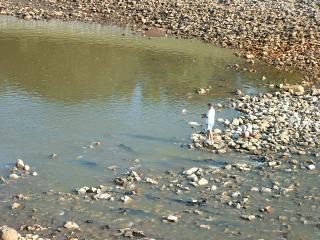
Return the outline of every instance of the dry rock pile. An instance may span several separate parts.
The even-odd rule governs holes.
[[[285,154],[298,154],[303,155],[308,153],[318,155],[320,135],[320,90],[315,88],[305,92],[302,86],[288,88],[284,86],[287,90],[270,93],[259,94],[255,96],[244,96],[231,100],[231,106],[242,113],[240,116],[232,120],[222,119],[217,120],[225,125],[225,130],[215,129],[214,141],[209,142],[203,133],[196,133],[192,135],[193,145],[197,148],[204,148],[209,149],[217,153],[223,153],[229,150],[234,150],[240,152],[245,152],[258,155],[265,155],[278,153]],[[248,136],[244,136],[244,131],[249,131]]]

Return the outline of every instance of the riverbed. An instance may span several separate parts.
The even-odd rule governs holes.
[[[280,200],[262,195],[253,196],[260,203],[255,208],[269,204],[275,205],[275,216],[259,219],[254,223],[241,220],[238,210],[219,203],[208,203],[208,206],[188,206],[180,199],[203,197],[197,190],[193,189],[181,198],[175,191],[161,191],[148,185],[140,186],[142,194],[138,194],[128,205],[117,198],[112,201],[93,201],[78,196],[75,191],[78,187],[107,185],[117,192],[112,179],[126,173],[131,168],[153,178],[165,185],[177,178],[182,170],[195,166],[212,169],[218,169],[226,164],[241,163],[257,166],[257,162],[252,161],[249,156],[230,153],[219,155],[188,149],[191,134],[200,128],[194,129],[187,124],[191,121],[201,122],[201,114],[206,111],[206,102],[211,102],[223,104],[239,89],[248,94],[268,91],[268,85],[298,81],[301,76],[293,72],[283,73],[258,61],[253,64],[237,57],[231,50],[211,46],[196,40],[181,40],[169,38],[153,38],[143,37],[131,32],[129,27],[119,27],[71,22],[49,21],[24,21],[9,17],[0,17],[0,135],[0,175],[7,179],[17,159],[22,159],[38,174],[0,185],[1,214],[0,222],[19,229],[22,225],[40,224],[50,229],[37,233],[51,238],[56,235],[59,239],[71,234],[62,229],[63,224],[70,220],[78,223],[82,230],[74,235],[91,239],[116,238],[114,232],[121,228],[134,226],[150,237],[158,239],[217,239],[226,238],[255,239],[271,236],[275,239],[282,239],[287,236],[291,239],[315,239],[319,237],[319,229],[314,225],[319,218],[307,219],[319,205],[319,201],[304,204],[298,211],[293,196]],[[298,181],[303,180],[305,187],[303,194],[317,196],[313,184],[319,178],[317,174],[305,175],[299,171],[294,178]],[[231,173],[247,179],[242,186],[249,192],[252,183],[263,185],[258,171],[242,174],[236,171]],[[30,196],[31,200],[22,201],[23,208],[16,210],[10,209],[14,196],[20,193]],[[220,108],[217,112],[217,117],[230,119],[240,114],[232,109]],[[163,217],[170,213],[182,216],[178,223],[162,223]],[[276,172],[266,178],[278,178],[281,183],[289,185],[286,174]],[[212,86],[205,96],[198,95],[195,89]],[[281,214],[286,216],[290,224],[281,224],[277,220]],[[204,221],[211,229],[199,228]],[[313,224],[304,223],[302,216]],[[165,174],[169,169],[173,174]]]

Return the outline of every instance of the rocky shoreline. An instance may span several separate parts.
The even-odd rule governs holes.
[[[205,133],[195,133],[192,137],[193,143],[190,148],[206,149],[216,153],[225,153],[232,150],[237,152],[260,156],[265,156],[271,159],[276,155],[286,155],[289,159],[292,154],[307,155],[305,154],[319,156],[320,125],[320,107],[319,102],[320,90],[314,87],[307,90],[301,85],[284,85],[282,84],[275,89],[275,92],[260,94],[255,96],[245,95],[239,90],[235,93],[239,96],[230,100],[230,104],[226,106],[234,109],[242,114],[234,119],[226,119],[220,118],[217,120],[224,127],[214,129],[214,138],[212,142],[207,141]]]
[[[305,79],[317,82],[320,78],[320,1],[300,0],[278,1],[274,0],[258,1],[250,0],[242,1],[238,0],[186,1],[131,0],[115,1],[96,1],[78,0],[74,1],[54,0],[19,1],[11,0],[3,0],[0,4],[0,15],[10,15],[27,20],[41,20],[60,19],[66,21],[72,20],[103,23],[126,24],[130,24],[135,31],[147,31],[151,29],[150,35],[163,36],[165,33],[169,35],[184,38],[197,38],[209,43],[235,49],[238,54],[251,60],[255,58],[260,59],[281,69],[288,70],[293,68],[299,70],[305,74]]]

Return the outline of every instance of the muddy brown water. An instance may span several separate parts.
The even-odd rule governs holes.
[[[166,38],[145,38],[131,33],[128,29],[75,22],[67,23],[55,21],[45,22],[27,22],[8,17],[0,17],[0,175],[7,178],[17,158],[21,158],[40,174],[36,177],[30,177],[0,185],[0,223],[18,227],[25,224],[40,224],[51,228],[44,235],[56,235],[59,240],[69,233],[56,231],[66,220],[72,220],[80,224],[82,231],[74,235],[94,239],[113,239],[112,233],[118,228],[132,226],[157,239],[255,239],[264,238],[281,239],[288,236],[292,239],[319,239],[319,230],[312,225],[293,223],[292,232],[272,218],[252,222],[245,222],[239,218],[239,210],[225,207],[218,203],[202,207],[203,215],[190,214],[183,212],[191,208],[179,201],[189,196],[180,197],[171,191],[162,192],[149,186],[141,186],[142,192],[129,204],[124,204],[119,201],[96,201],[59,199],[58,192],[71,193],[77,187],[103,184],[113,186],[112,179],[134,166],[152,177],[166,176],[165,171],[171,169],[176,171],[193,166],[218,167],[227,162],[251,162],[249,157],[230,154],[220,156],[198,151],[190,151],[185,147],[190,141],[190,134],[196,130],[189,127],[187,121],[201,121],[200,115],[206,110],[206,102],[224,103],[228,97],[232,97],[235,89],[241,89],[245,92],[251,94],[266,90],[261,79],[266,76],[266,82],[275,83],[286,81],[293,82],[298,80],[300,76],[294,73],[284,73],[258,62],[255,67],[255,74],[227,68],[228,64],[238,64],[242,67],[251,68],[245,61],[236,57],[231,50],[218,48],[193,40],[181,40]],[[292,198],[274,202],[278,214],[288,212],[296,217],[297,207]],[[296,178],[302,179],[306,186],[305,194],[316,194],[312,184],[319,176],[315,174],[311,175],[297,174]],[[32,200],[23,201],[24,208],[16,211],[11,210],[12,196],[19,193],[31,196]],[[248,179],[243,188],[248,189],[254,185],[264,186],[258,173],[244,176]],[[180,222],[172,224],[162,223],[162,217],[171,213],[183,215]],[[209,86],[213,88],[207,96],[199,96],[193,92],[196,88]],[[217,113],[217,117],[231,118],[238,114],[232,110],[222,110]],[[262,206],[274,201],[258,193],[255,200]],[[299,210],[310,214],[320,205],[313,202]],[[211,230],[199,229],[200,223],[210,224]],[[96,141],[101,141],[101,145],[93,149],[87,146]],[[107,168],[115,164],[118,169],[115,173]],[[287,175],[274,173],[283,182]],[[53,160],[47,156],[56,152],[59,156]],[[193,189],[189,197],[201,196]],[[186,114],[182,113],[183,108],[187,110]],[[107,231],[106,224],[112,229]]]

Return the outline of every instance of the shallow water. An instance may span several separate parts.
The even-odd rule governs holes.
[[[186,217],[184,222],[173,227],[151,219],[163,212],[182,210],[186,207],[173,200],[174,196],[148,190],[129,208],[136,209],[125,213],[118,208],[124,207],[122,203],[116,202],[106,206],[102,203],[58,201],[56,195],[44,197],[44,192],[52,188],[56,192],[71,192],[82,185],[93,186],[110,182],[115,175],[134,165],[156,174],[169,169],[180,169],[192,166],[218,166],[226,162],[239,161],[241,157],[231,154],[220,156],[186,149],[193,129],[188,126],[187,121],[201,121],[200,114],[206,112],[206,102],[224,103],[227,98],[233,96],[234,89],[241,89],[247,93],[264,91],[262,76],[266,76],[267,82],[275,83],[287,80],[292,83],[300,78],[296,73],[282,73],[259,62],[255,66],[257,73],[240,72],[226,67],[230,64],[238,64],[242,67],[250,67],[245,61],[235,56],[232,51],[215,47],[193,40],[180,40],[168,38],[146,38],[133,34],[129,29],[73,22],[69,23],[52,21],[48,22],[27,22],[8,17],[0,17],[0,174],[8,178],[10,168],[19,157],[38,172],[40,176],[18,181],[7,186],[1,186],[1,199],[4,203],[1,209],[0,221],[20,224],[24,221],[28,222],[34,208],[41,209],[37,214],[37,221],[46,225],[61,226],[64,220],[75,219],[80,222],[94,218],[99,224],[86,228],[85,235],[98,239],[109,234],[100,229],[101,223],[127,224],[131,222],[143,229],[147,229],[164,239],[193,239],[201,234],[201,239],[218,239],[223,236],[226,227],[246,229],[249,233],[258,234],[256,229],[233,218],[233,209],[224,210],[213,208],[213,214],[225,217],[215,223],[218,238],[212,237],[212,231],[200,231],[191,218]],[[11,215],[8,208],[12,195],[21,192],[32,195],[33,199],[21,213]],[[193,91],[199,87],[206,87],[210,85],[212,89],[207,96],[199,96]],[[222,110],[216,116],[230,118],[238,113],[230,110]],[[118,170],[115,174],[106,167],[117,164]],[[96,141],[101,141],[101,145],[91,149],[89,145]],[[57,153],[58,157],[54,159],[48,158],[51,153]],[[247,157],[242,156],[241,161],[250,161]],[[183,114],[181,109],[186,109],[187,113]],[[266,236],[270,233],[260,233]],[[141,160],[136,164],[135,159]]]

